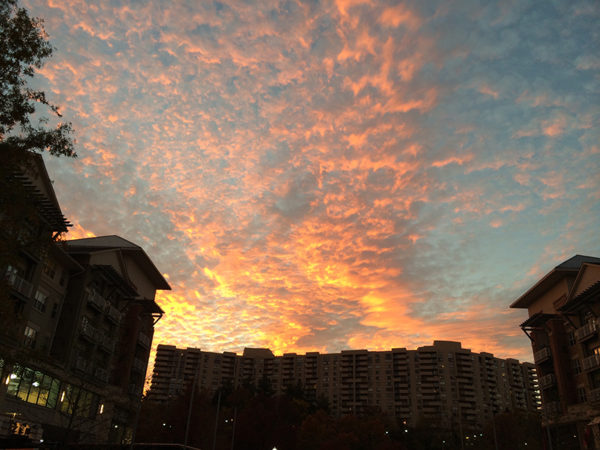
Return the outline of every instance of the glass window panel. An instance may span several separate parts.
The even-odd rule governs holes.
[[[63,402],[61,406],[61,411],[70,414],[80,415],[80,411],[82,403],[82,397],[84,393],[79,387],[75,387],[71,385],[67,385],[67,387],[65,390],[65,396]]]
[[[7,387],[7,395],[11,396],[16,397],[18,392],[20,381],[21,383],[22,372],[22,368],[17,365],[15,365],[11,371],[7,371],[7,376],[11,378]]]
[[[38,399],[37,404],[41,406],[46,406],[51,385],[52,379],[52,378],[47,375],[45,375],[42,382]]]
[[[26,400],[30,403],[37,403],[38,398],[44,374],[35,370],[32,383],[29,394]]]
[[[99,396],[95,394],[93,394],[92,399],[92,408],[90,414],[90,418],[94,418],[98,415],[100,408],[101,400]]]
[[[26,402],[33,379],[33,374],[34,374],[33,370],[24,367],[23,374],[17,395],[17,397]]]
[[[73,414],[79,415],[79,411],[81,407],[82,399],[82,397],[84,393],[79,387],[73,387],[72,389],[71,402],[71,409],[70,413]]]
[[[73,391],[72,386],[67,384],[63,388],[63,390],[61,394],[61,401],[62,401],[60,410],[64,413],[71,414],[72,412],[72,402],[71,404]],[[64,392],[64,396],[63,398],[63,394]]]
[[[59,395],[60,389],[60,385],[58,380],[54,379],[52,379],[52,380],[48,396],[48,398],[46,406],[50,408],[55,408],[56,406]]]
[[[80,402],[79,400],[77,415],[84,417],[89,417],[90,415],[91,401],[92,393],[87,391],[82,391],[80,395]]]

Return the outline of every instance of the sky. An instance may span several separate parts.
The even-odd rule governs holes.
[[[425,1],[389,2],[353,0],[323,1],[141,1],[21,0],[33,16],[42,17],[55,52],[34,79],[74,126],[78,159],[45,158],[63,212],[74,225],[67,238],[117,234],[143,247],[173,288],[156,296],[166,315],[156,326],[154,342],[213,351],[240,351],[245,347],[269,347],[275,352],[338,352],[343,349],[417,348],[437,340],[460,340],[466,348],[532,361],[530,342],[518,326],[528,313],[508,306],[549,270],[574,254],[600,255],[600,26],[600,3],[592,1]]]

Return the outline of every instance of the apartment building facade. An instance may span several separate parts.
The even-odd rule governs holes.
[[[291,352],[277,357],[268,349],[245,349],[241,356],[230,352],[220,353],[206,352],[193,348],[181,349],[168,345],[158,345],[149,400],[164,402],[181,394],[195,378],[198,388],[214,391],[227,384],[235,387],[246,384],[260,385],[265,383],[276,393],[282,394],[289,387],[300,386],[308,400],[326,399],[332,413],[338,416],[349,414],[363,414],[373,409],[381,410],[410,427],[424,420],[448,429],[481,429],[494,415],[513,410],[537,412],[540,406],[534,365],[511,359],[499,359],[488,353],[475,353],[463,348],[459,342],[436,341],[431,345],[412,350],[397,348],[387,351],[349,350],[331,354],[312,352],[300,355]]]
[[[25,225],[18,223],[22,218],[16,218],[16,229],[35,237],[35,245],[16,245],[14,254],[4,262],[0,301],[0,440],[28,439],[34,443],[42,438],[47,442],[83,442],[87,443],[124,442],[131,438],[141,397],[153,333],[153,325],[163,313],[155,302],[155,290],[170,288],[168,284],[141,248],[118,236],[109,236],[58,242],[56,235],[67,231],[69,224],[63,216],[40,155],[32,155],[35,171],[23,174],[23,182],[31,192],[29,196],[40,220],[27,220]],[[6,248],[11,248],[9,240],[16,237],[4,234]]]
[[[581,255],[575,255],[554,268],[537,282],[512,304],[511,308],[527,308],[530,317],[520,326],[531,339],[537,369],[542,400],[542,420],[549,439],[558,447],[568,449],[600,449],[600,319],[600,258]]]

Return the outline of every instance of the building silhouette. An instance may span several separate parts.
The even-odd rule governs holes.
[[[20,437],[34,441],[57,442],[123,442],[131,439],[140,403],[155,322],[163,313],[154,300],[156,291],[170,287],[142,248],[118,236],[109,236],[63,241],[56,240],[58,234],[66,232],[70,224],[63,216],[41,156],[33,153],[30,166],[15,170],[22,194],[29,204],[31,214],[12,217],[14,233],[5,233],[1,236],[3,248],[11,249],[11,254],[2,262],[0,288],[0,441]]]
[[[532,363],[521,363],[514,359],[499,359],[488,353],[475,353],[461,347],[460,342],[436,341],[431,345],[412,350],[397,348],[386,351],[349,350],[331,354],[312,352],[300,355],[291,352],[277,357],[268,349],[245,349],[241,356],[231,352],[219,353],[207,352],[194,348],[179,349],[171,345],[158,345],[150,390],[147,397],[152,401],[163,402],[182,394],[195,378],[198,388],[214,392],[223,386],[237,387],[242,385],[267,386],[273,393],[280,394],[291,388],[301,388],[306,398],[313,401],[326,400],[332,414],[339,416],[350,414],[363,414],[374,409],[383,411],[407,426],[414,426],[422,420],[449,429],[481,429],[495,415],[508,411],[520,410],[537,413],[540,406],[535,369]]]
[[[542,422],[547,431],[546,436],[556,448],[574,449],[585,448],[600,448],[600,342],[598,317],[600,313],[600,258],[580,255],[575,255],[554,268],[515,301],[511,308],[528,308],[529,318],[520,326],[531,339],[538,374],[543,408]]]

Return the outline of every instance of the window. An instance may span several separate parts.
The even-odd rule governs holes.
[[[52,377],[39,371],[35,371],[31,369],[17,365],[14,365],[8,376],[7,396],[15,397],[27,402],[51,408],[56,406],[59,389],[59,381]]]
[[[69,415],[74,414],[77,416],[82,417],[92,418],[95,416],[98,409],[98,397],[93,393],[72,385],[67,384],[63,388],[60,399],[62,403],[60,407],[61,411]]]
[[[41,312],[45,312],[46,308],[46,303],[48,298],[48,294],[42,290],[37,290],[34,297],[33,302],[33,307],[39,311]]]
[[[572,360],[572,364],[573,372],[576,376],[577,375],[581,373],[581,364],[579,359],[574,359],[576,360]]]
[[[63,269],[61,272],[61,275],[59,281],[60,286],[65,286],[67,278],[67,274],[66,270]]]
[[[20,380],[19,389],[17,393],[17,397],[24,401],[28,401],[27,400],[33,379],[34,371],[28,368],[24,368]]]
[[[33,374],[33,380],[26,401],[30,403],[37,404],[43,380],[44,374],[36,370]]]
[[[52,308],[51,317],[52,318],[56,318],[58,311],[58,303],[54,303]]]
[[[37,333],[37,331],[29,326],[26,326],[24,332],[24,346],[30,348],[35,348]]]
[[[586,402],[587,399],[585,387],[581,386],[577,388],[577,398],[579,403],[583,403]]]
[[[43,271],[43,273],[49,277],[49,278],[54,279],[56,272],[56,262],[51,260],[46,260],[44,264]]]
[[[11,279],[11,275],[13,277],[17,275],[18,275],[18,269],[9,264],[7,267],[6,271],[6,275],[9,280]]]

